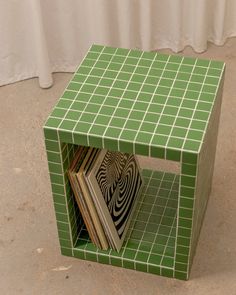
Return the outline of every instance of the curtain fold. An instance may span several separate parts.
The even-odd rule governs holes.
[[[218,45],[223,45],[228,37],[236,36],[236,0],[167,0],[163,1],[159,0],[58,0],[54,1],[46,0],[10,0],[6,1],[0,0],[0,86],[6,84],[33,77],[39,77],[39,83],[41,87],[46,88],[52,85],[52,73],[58,71],[73,72],[90,46],[94,43],[131,48],[139,48],[145,50],[151,50],[163,48],[170,48],[177,53],[189,44],[195,51],[200,52],[206,50],[208,40]]]
[[[50,62],[48,49],[45,31],[43,20],[43,12],[41,8],[40,0],[36,0],[34,1],[30,1],[30,10],[32,19],[33,35],[31,40],[34,53],[34,58],[36,62],[37,72],[38,77],[39,75],[39,83],[42,88],[49,88],[52,84],[52,76]]]

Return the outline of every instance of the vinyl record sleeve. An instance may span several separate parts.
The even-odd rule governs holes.
[[[93,156],[87,164],[84,170],[83,175],[84,173],[84,178],[86,182],[95,206],[97,211],[97,213],[99,209],[96,201],[93,195],[94,195],[93,190],[91,187],[90,183],[88,180],[88,175],[90,174],[92,167],[93,169],[94,164],[99,156],[101,149],[96,149],[94,156]],[[109,233],[109,229],[107,227],[107,223],[106,225],[105,220],[102,220],[100,219],[103,219],[103,215],[99,214],[100,221],[103,227],[103,229],[107,239],[107,241],[110,247],[111,248],[115,249],[115,246],[111,237]]]
[[[100,220],[89,189],[83,175],[84,171],[84,170],[92,155],[94,150],[93,148],[89,148],[89,149],[81,166],[77,174],[76,175],[77,178],[82,191],[82,197],[87,206],[86,205],[88,212],[84,212],[88,214],[89,214],[91,218],[91,222],[92,222],[96,231],[96,234],[99,240],[101,245],[101,249],[105,250],[108,249],[108,244],[106,236]]]
[[[96,237],[96,232],[92,222],[91,223],[91,218],[89,214],[88,213],[87,207],[83,199],[82,195],[82,191],[77,179],[76,174],[80,168],[82,164],[87,153],[88,149],[87,147],[79,147],[77,151],[70,167],[68,171],[68,178],[70,182],[74,195],[76,201],[79,208],[84,222],[88,231],[90,237],[93,243],[97,245],[101,249],[101,245],[99,240],[97,236]]]
[[[70,167],[68,171],[68,176],[74,195],[82,216],[90,237],[93,243],[99,248],[104,250],[108,248],[108,244],[97,213],[90,196],[83,179],[83,172],[89,161],[94,150],[93,148],[83,147],[79,147],[77,151]]]
[[[141,192],[143,184],[140,168],[135,156],[119,152],[115,152],[104,150],[102,150],[96,160],[87,177],[93,196],[101,222],[112,240],[116,250],[119,251],[121,248],[133,214],[137,200]]]

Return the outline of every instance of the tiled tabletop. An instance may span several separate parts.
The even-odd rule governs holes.
[[[153,52],[115,48],[97,45],[93,45],[82,62],[50,116],[45,126],[57,129],[62,140],[72,143],[111,149],[175,160],[179,160],[181,151],[199,153],[204,137],[224,68],[224,62],[184,57],[175,55],[166,55]]]

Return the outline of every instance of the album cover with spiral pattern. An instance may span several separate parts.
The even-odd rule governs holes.
[[[99,216],[112,247],[118,251],[121,249],[127,230],[139,196],[142,190],[143,182],[139,165],[135,155],[131,155],[125,153],[102,150],[88,173],[87,178],[88,184]]]

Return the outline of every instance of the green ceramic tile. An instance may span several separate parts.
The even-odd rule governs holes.
[[[179,227],[178,230],[178,235],[183,236],[189,237],[191,234],[191,230],[183,227]]]
[[[51,183],[58,184],[63,184],[63,179],[64,181],[63,175],[56,174],[54,173],[50,173],[50,177]]]
[[[195,153],[183,152],[183,156],[182,159],[183,163],[195,164],[197,163],[198,155]]]
[[[51,185],[52,189],[52,192],[56,194],[60,194],[63,195],[64,193],[64,186],[63,185],[53,184]]]
[[[189,254],[189,252],[190,248],[185,246],[180,245],[178,244],[176,248],[176,256],[177,254],[184,255],[188,256]]]
[[[187,237],[180,237],[180,235],[177,239],[177,243],[180,245],[184,246],[189,247],[191,242],[191,238],[189,237],[185,238]]]
[[[61,247],[61,254],[67,256],[73,256],[73,254],[72,249],[68,248]]]
[[[175,271],[174,273],[174,277],[181,280],[187,280],[188,276],[189,275],[185,272]]]
[[[183,263],[187,264],[188,262],[188,258],[190,258],[186,255],[177,254],[176,256],[176,260],[182,263]]]
[[[200,148],[200,142],[195,140],[187,139],[186,140],[183,145],[184,149],[188,149],[189,151],[198,152]]]
[[[167,150],[166,155],[166,159],[169,160],[175,161],[179,162],[181,158],[181,152],[177,150]]]
[[[184,140],[181,138],[177,138],[171,137],[173,138],[169,138],[168,145],[169,146],[172,148],[177,149],[181,149],[182,145],[183,147]]]
[[[60,151],[60,147],[57,141],[53,140],[46,139],[45,142],[46,150],[49,152],[53,152],[58,153]]]
[[[70,232],[68,231],[63,231],[59,230],[58,233],[59,239],[69,240],[68,241],[70,240]]]
[[[148,272],[149,272],[156,275],[160,275],[160,271],[161,273],[160,268],[161,267],[159,267],[155,265],[148,265]]]
[[[187,187],[183,187],[183,185],[181,188],[180,195],[185,197],[192,198],[194,197],[194,188]]]
[[[156,146],[152,146],[151,149],[151,157],[164,159],[165,157],[165,149],[161,147]]]
[[[179,217],[182,218],[182,217],[185,218],[192,218],[193,216],[193,211],[191,209],[181,208],[179,210]]]
[[[106,100],[104,101],[104,105],[107,106],[113,107],[116,106],[117,102],[118,104],[119,98],[111,96],[107,96]],[[125,100],[121,102],[120,103],[120,104],[126,102]],[[99,97],[102,99],[103,101],[103,97]],[[122,105],[119,106],[122,107]],[[102,104],[102,101],[101,102]]]
[[[135,263],[133,261],[129,261],[125,260],[123,262],[123,267],[127,268],[128,269],[135,269]]]
[[[65,196],[63,195],[58,194],[54,193],[53,194],[52,192],[53,198],[54,203],[63,204],[65,205],[66,203]]]
[[[120,124],[118,126],[118,124],[115,126],[122,128],[123,125],[126,129],[137,130],[139,128],[140,124],[140,122],[136,120],[131,120],[127,121],[124,119],[116,118],[112,119],[117,121],[115,122]],[[112,125],[112,122],[111,123]]]
[[[156,265],[160,265],[162,257],[161,255],[151,254],[149,257],[148,263],[150,263]]]
[[[162,260],[162,263],[160,263],[164,266],[171,268],[173,268],[174,264],[173,258],[168,257],[164,257]]]
[[[122,267],[122,262],[119,258],[113,257],[111,257],[110,260],[112,265]]]
[[[183,218],[179,218],[179,226],[182,227],[186,228],[191,229],[192,225],[192,220]]]
[[[161,271],[161,275],[163,276],[170,277],[170,278],[174,277],[174,271],[171,269],[166,268],[162,268]]]
[[[54,203],[54,207],[56,212],[60,213],[67,214],[67,208],[65,202],[64,204]]]
[[[83,83],[74,82],[74,81],[73,79],[67,89],[68,90],[76,91],[80,91],[80,88],[82,91],[83,88],[82,87]]]
[[[205,75],[206,75],[207,71],[207,68],[205,67],[198,66],[196,65],[193,71],[194,74]]]
[[[70,240],[65,239],[61,239],[59,238],[60,243],[61,247],[71,248],[72,244],[71,244]]]
[[[135,266],[136,270],[144,272],[148,272],[147,271],[148,268],[146,263],[138,262],[136,262]]]
[[[153,133],[153,131],[154,131],[156,127],[154,123],[144,122],[146,123],[142,123],[140,127],[140,131],[142,132]]]
[[[62,169],[60,164],[51,162],[48,162],[49,170],[52,174],[53,173],[62,174]]]
[[[193,176],[188,176],[184,175],[182,176],[181,177],[181,184],[184,186],[195,187],[196,182],[196,178]]]
[[[69,229],[69,224],[64,222],[57,222],[58,231],[59,230],[69,232],[70,228]]]
[[[149,255],[149,253],[139,251],[138,253],[137,251],[136,259],[137,261],[146,262],[147,262]]]
[[[171,136],[181,138],[185,138],[187,131],[185,128],[179,127],[175,127],[172,129]]]
[[[62,98],[63,98],[71,100],[74,100],[77,94],[75,91],[71,91],[67,90],[63,93]],[[83,77],[87,78],[84,76],[83,76]]]
[[[180,263],[176,262],[175,265],[176,272],[177,271],[187,272],[188,268],[188,264],[182,263]]]

